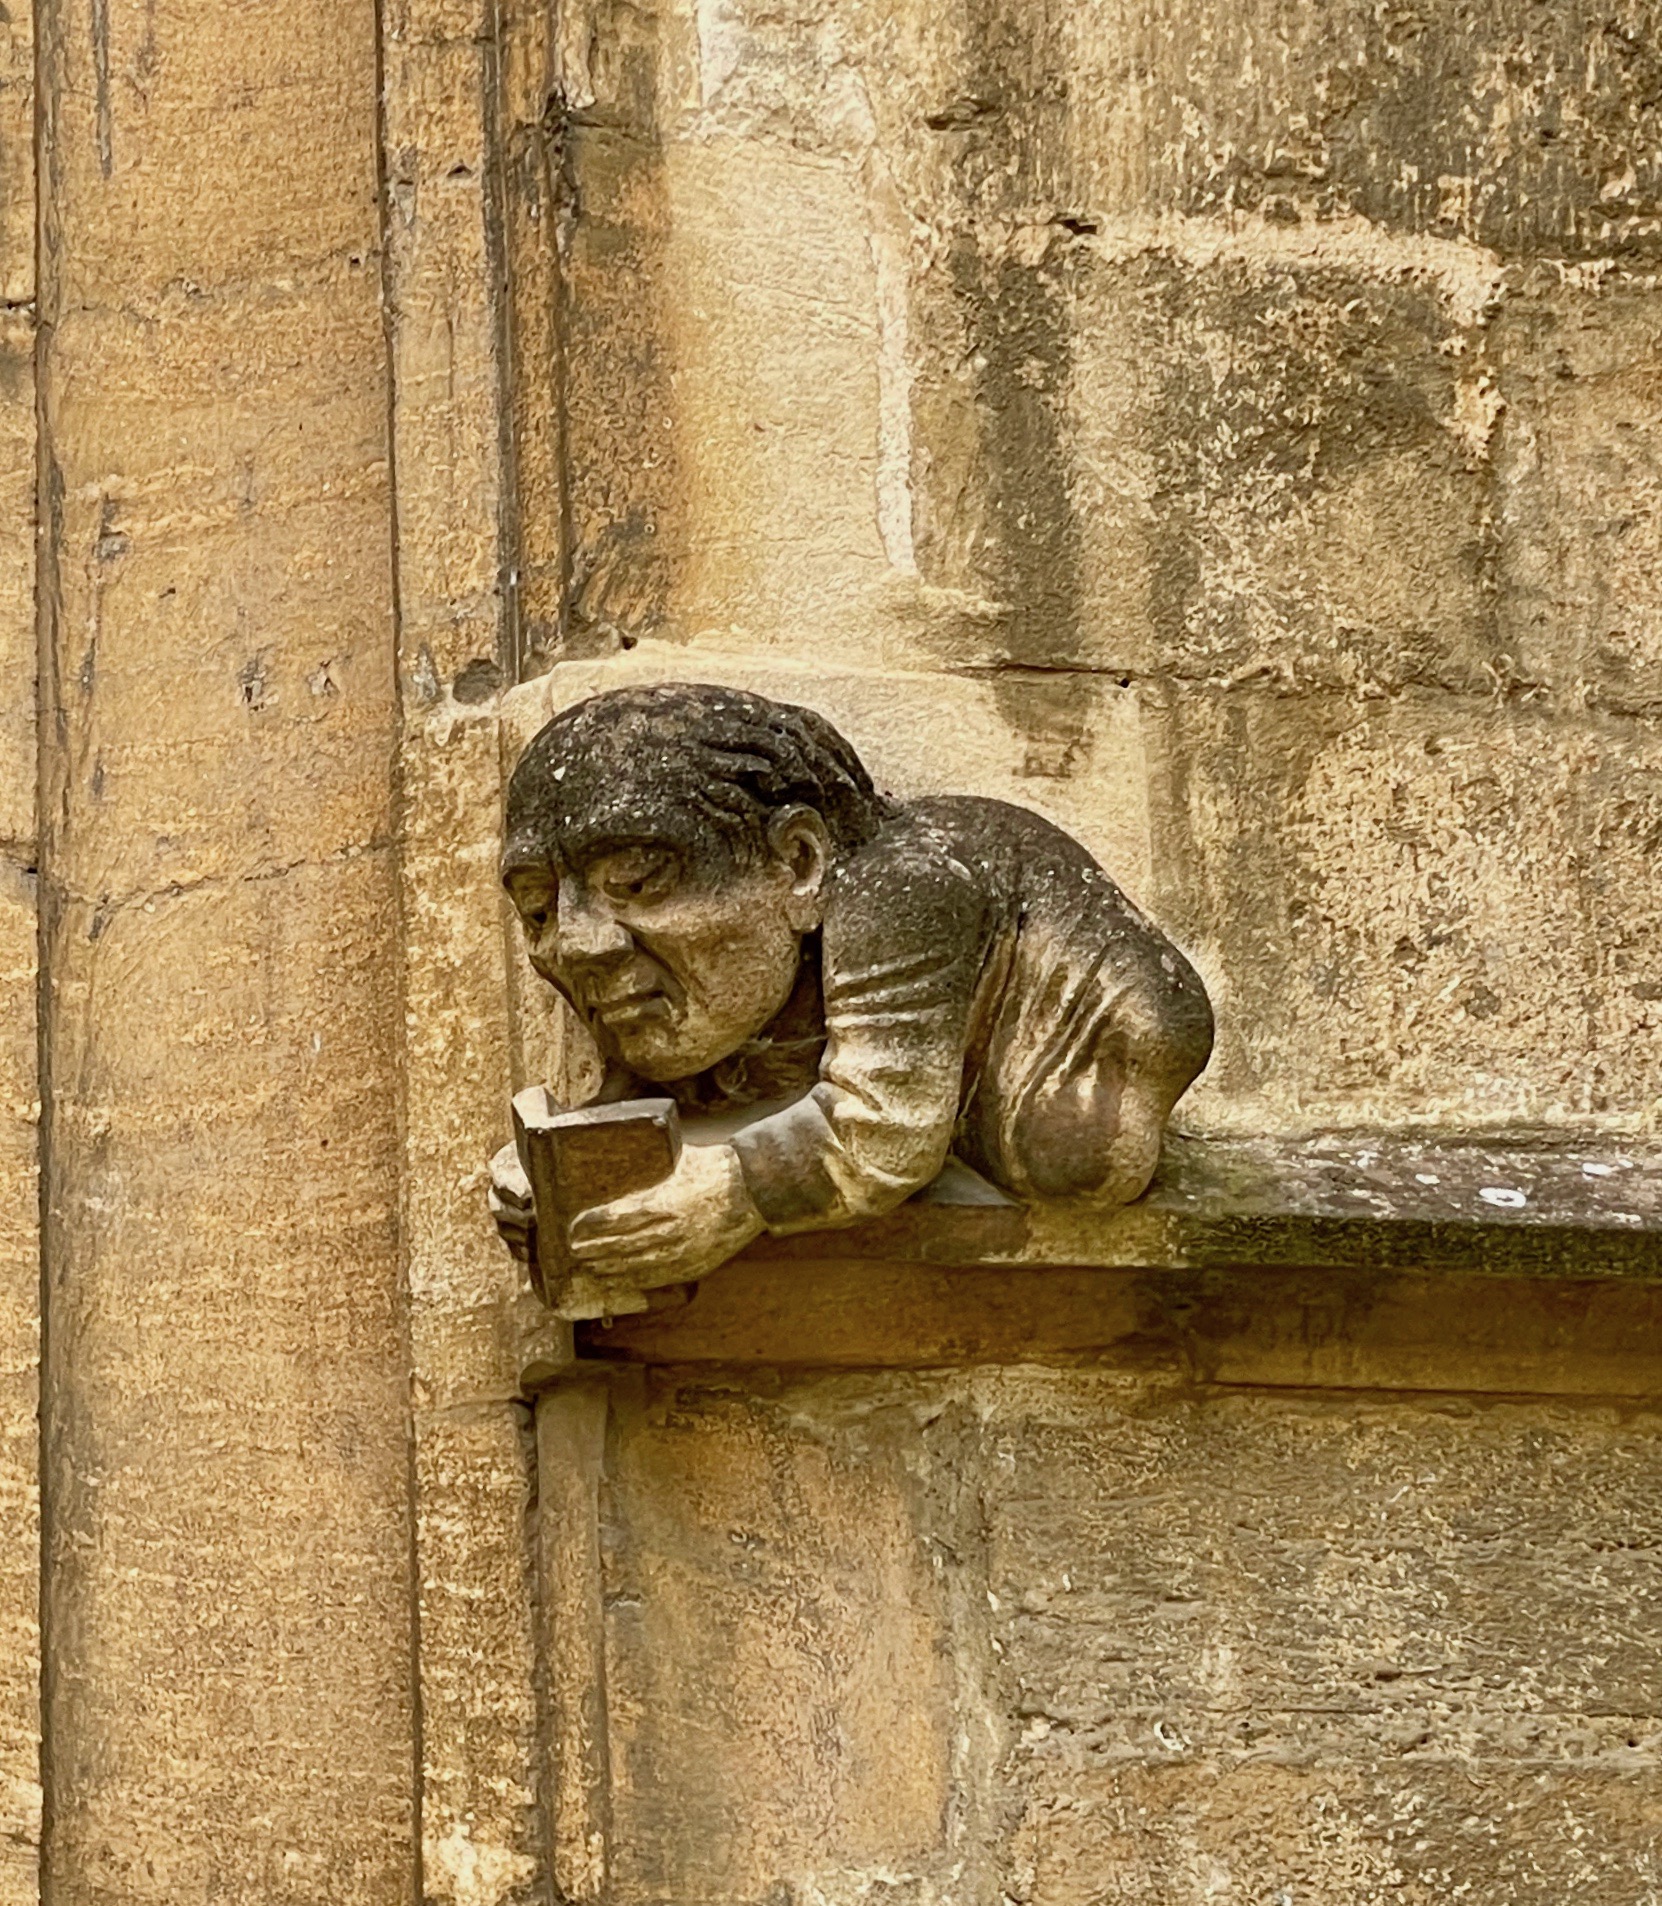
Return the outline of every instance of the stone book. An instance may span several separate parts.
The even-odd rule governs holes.
[[[561,1107],[545,1085],[523,1089],[512,1101],[516,1148],[532,1190],[536,1227],[531,1276],[539,1296],[566,1315],[604,1316],[647,1308],[644,1296],[593,1277],[569,1252],[567,1226],[581,1212],[658,1183],[674,1170],[681,1151],[680,1121],[675,1103],[667,1098],[635,1099],[571,1110]]]

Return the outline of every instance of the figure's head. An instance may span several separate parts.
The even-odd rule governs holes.
[[[538,733],[518,764],[509,786],[503,878],[525,928],[532,964],[569,999],[605,1051],[648,1080],[669,1082],[692,1077],[733,1054],[778,1015],[795,985],[803,939],[821,924],[824,885],[833,866],[874,834],[889,810],[846,739],[811,711],[729,688],[667,684],[610,691],[563,711]]]

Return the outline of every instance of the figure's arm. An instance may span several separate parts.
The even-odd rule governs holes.
[[[827,1040],[819,1081],[804,1098],[742,1130],[733,1143],[751,1200],[770,1231],[783,1234],[840,1225],[887,1211],[934,1178],[945,1162],[957,1122],[974,996],[992,930],[991,905],[982,883],[929,835],[901,843],[878,843],[844,871],[831,895],[824,928],[823,962]]]
[[[828,1035],[819,1081],[807,1096],[743,1129],[731,1143],[685,1146],[677,1171],[659,1186],[576,1217],[569,1230],[573,1254],[598,1275],[622,1277],[639,1288],[701,1277],[765,1229],[784,1233],[836,1226],[888,1210],[931,1180],[944,1163],[956,1125],[976,983],[990,935],[991,907],[980,882],[930,835],[898,845],[880,843],[841,872],[828,900],[821,947]]]

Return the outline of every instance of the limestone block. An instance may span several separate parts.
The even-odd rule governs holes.
[[[671,232],[666,157],[656,107],[662,53],[654,20],[634,10],[609,9],[603,31],[591,29],[586,39],[591,65],[571,78],[599,95],[568,132],[567,164],[581,194],[582,216],[572,220],[564,251],[563,364],[570,542],[569,640],[577,646],[611,631],[651,634],[673,610],[687,547],[680,462],[697,454],[679,428],[674,307],[679,301],[665,250]],[[573,41],[584,41],[582,9],[574,8]]]
[[[532,1483],[525,1410],[496,1402],[417,1412],[416,1490],[423,1724],[423,1896],[446,1906],[503,1906],[533,1897],[541,1845],[537,1784],[540,1778],[526,1531]]]
[[[1655,114],[1649,49],[1657,23],[1647,7],[1616,17],[1558,13],[1546,18],[1520,0],[1474,13],[1452,2],[1385,15],[1363,3],[1289,11],[1265,0],[1222,14],[1202,0],[1153,11],[1129,5],[1053,10],[1068,22],[1063,69],[1070,77],[1069,149],[1082,204],[1096,204],[1128,175],[1133,190],[1188,212],[1284,206],[1296,200],[1353,212],[1392,228],[1456,236],[1510,252],[1582,252],[1655,247],[1654,179],[1636,153],[1635,132]],[[1012,24],[1023,9],[1000,9]]]
[[[87,567],[64,592],[64,638],[74,660],[61,689],[81,725],[82,751],[51,763],[77,807],[63,842],[62,875],[78,893],[112,904],[209,879],[268,874],[303,861],[349,857],[385,842],[386,795],[365,780],[363,765],[391,718],[391,674],[363,595],[386,555],[375,532],[384,525],[384,506],[365,496],[273,506],[244,519],[188,532],[152,525],[143,512],[90,507],[64,513]],[[255,623],[242,606],[253,592],[269,593],[269,606]]]
[[[55,1313],[48,1464],[53,1509],[48,1590],[57,1640],[53,1688],[54,1870],[63,1897],[316,1899],[384,1900],[407,1863],[409,1689],[405,1407],[395,1286],[364,1271],[392,1254],[397,1161],[395,1105],[385,1088],[392,1028],[383,945],[395,898],[385,855],[134,903],[93,931],[94,909],[77,902],[56,923],[50,1263],[73,1244],[76,1268]],[[132,1058],[109,1030],[169,1026],[167,1066]],[[135,1728],[132,1687],[145,1687],[144,1727]]]
[[[500,885],[498,734],[494,720],[455,708],[434,712],[405,735],[403,848],[405,995],[405,1215],[415,1368],[430,1407],[447,1407],[511,1393],[511,1378],[494,1337],[497,1315],[519,1287],[521,1276],[492,1235],[485,1204],[487,1155],[510,1135],[508,1101],[513,1085],[506,993],[508,919]]]
[[[1434,232],[1516,252],[1642,249],[1655,242],[1654,177],[1641,157],[1654,105],[1648,49],[1656,19],[1644,5],[1614,19],[1563,13],[1545,21],[1520,1],[1474,15],[1450,1],[1386,16],[1361,3],[1289,9],[1264,0],[1223,12],[1203,0],[1154,9],[1120,0],[1086,6],[999,0],[968,13],[809,3],[784,10],[742,2],[698,17],[695,107],[704,121],[806,146],[853,139],[875,119],[890,151],[933,147],[983,209],[1025,198],[1060,213],[1288,211],[1299,202],[1404,230]]]
[[[385,347],[367,252],[357,261],[329,258],[310,271],[260,277],[238,299],[209,297],[176,282],[164,287],[139,324],[131,314],[93,304],[64,311],[56,323],[52,380],[44,395],[49,420],[75,418],[74,456],[60,443],[65,507],[96,507],[108,496],[118,517],[104,528],[117,536],[131,528],[118,519],[129,508],[143,525],[181,540],[200,529],[246,521],[250,512],[328,499],[340,505],[385,492],[387,420],[366,404],[353,368]]]
[[[766,1897],[770,1887],[798,1885],[807,1897],[846,1901],[923,1861],[938,1870],[954,1812],[953,1669],[943,1650],[946,1595],[907,1509],[904,1454],[883,1435],[797,1433],[775,1409],[746,1397],[652,1381],[614,1394],[617,1449],[602,1564],[607,1610],[612,1900],[631,1903],[671,1897],[693,1906]]]
[[[525,1532],[535,1488],[525,1406],[517,1399],[517,1348],[507,1329],[523,1275],[493,1235],[485,1205],[485,1162],[512,1088],[507,1014],[504,905],[498,885],[499,734],[491,716],[448,700],[408,723],[404,735],[401,869],[404,973],[402,1212],[414,1418],[415,1550],[420,1683],[423,1889],[446,1906],[502,1906],[528,1897],[540,1858],[538,1733],[533,1652],[533,1594]]]
[[[1654,910],[1629,873],[1656,823],[1655,766],[1647,737],[1630,721],[1560,720],[1530,703],[1446,706],[1430,696],[1314,708],[1267,695],[1187,695],[1173,705],[1167,759],[1180,762],[1186,819],[1161,855],[1187,866],[1193,915],[1172,915],[1179,936],[1189,929],[1219,1005],[1219,1054],[1195,1093],[1190,1116],[1201,1125],[1257,1121],[1282,1130],[1325,1124],[1605,1124],[1616,1130],[1649,1126],[1659,1090],[1650,1017],[1661,976]]]
[[[1060,1906],[1155,1893],[1178,1900],[1437,1898],[1475,1880],[1527,1901],[1631,1899],[1652,1876],[1657,1718],[1650,1670],[1659,1612],[1643,1544],[1655,1513],[1656,1422],[1648,1411],[1526,1402],[1227,1392],[1144,1371],[1027,1368],[952,1374],[644,1372],[614,1380],[604,1536],[613,1893],[620,1902],[800,1899],[849,1906],[884,1891],[934,1906],[1007,1898]]]
[[[1157,1897],[1178,1906],[1301,1898],[1430,1902],[1473,1885],[1521,1906],[1543,1906],[1569,1898],[1605,1906],[1628,1902],[1653,1885],[1656,1811],[1641,1764],[1625,1777],[1580,1770],[1483,1769],[1432,1763],[1402,1765],[1387,1759],[1343,1769],[1264,1763],[1253,1766],[1114,1769],[1084,1797],[1074,1789],[1037,1794],[1017,1840],[1013,1882],[1035,1906],[1095,1906],[1096,1901]]]
[[[492,240],[487,127],[496,108],[493,32],[476,0],[408,0],[383,12],[393,421],[402,686],[400,873],[404,1008],[401,1212],[414,1414],[415,1610],[419,1649],[421,1895],[445,1906],[504,1906],[531,1898],[543,1868],[533,1586],[526,1533],[536,1490],[526,1409],[517,1399],[518,1347],[507,1330],[522,1273],[494,1238],[485,1209],[484,1166],[513,1088],[505,908],[499,887],[500,733],[489,704],[512,646],[502,527],[512,505],[499,371],[500,245]]]
[[[477,36],[444,33],[443,7],[405,7],[390,31],[387,141],[391,306],[402,657],[406,679],[422,701],[472,665],[474,684],[489,691],[501,653],[502,485],[496,309],[485,197],[485,52]]]
[[[697,448],[697,462],[683,461],[686,501],[685,556],[674,612],[677,626],[695,632],[737,623],[762,647],[826,642],[848,660],[870,661],[868,602],[892,566],[875,500],[881,446],[873,262],[862,226],[864,205],[841,170],[739,145],[717,144],[674,152],[666,168],[671,230],[667,267],[677,288],[674,360],[679,377],[679,429]],[[781,219],[792,227],[793,245],[781,253],[776,234]]]
[[[35,255],[34,10],[20,7],[0,22],[0,303],[10,312],[33,300]]]
[[[1484,583],[1489,433],[1468,421],[1482,370],[1466,357],[1480,341],[1465,274],[1432,258],[1396,259],[1334,234],[1283,235],[1260,226],[1212,249],[1199,236],[1082,239],[1036,268],[1065,291],[1072,371],[1056,394],[1058,451],[1071,475],[1061,502],[1073,527],[1073,620],[1050,632],[1014,626],[1013,652],[1048,635],[1056,657],[1148,674],[1236,681],[1265,675],[1285,689],[1340,687],[1365,694],[1425,681],[1464,691],[1492,686],[1494,637]]]
[[[36,882],[13,863],[0,857],[0,1525],[8,1534],[0,1553],[0,1901],[5,1906],[35,1906],[40,1829],[38,1377],[39,1255],[36,1072]]]
[[[198,309],[233,287],[308,276],[329,260],[370,277],[375,268],[376,194],[374,168],[358,161],[375,150],[376,88],[364,86],[358,38],[341,30],[339,15],[261,1],[238,13],[235,32],[203,31],[203,14],[188,4],[148,5],[142,0],[112,0],[84,30],[67,31],[54,7],[44,23],[54,72],[54,151],[75,160],[54,170],[49,235],[54,251],[51,294],[68,309],[90,306],[145,308],[182,298]],[[92,250],[56,239],[95,226],[121,234],[120,242]],[[296,176],[297,134],[306,139],[303,171]],[[327,151],[352,158],[338,165],[320,162]]]
[[[17,845],[32,841],[35,828],[34,705],[30,689],[37,669],[34,597],[34,464],[33,323],[15,313],[0,313],[0,662],[15,689],[0,702],[0,839]]]
[[[1662,698],[1662,587],[1659,583],[1658,502],[1662,473],[1656,450],[1659,401],[1655,368],[1660,326],[1653,293],[1617,274],[1599,289],[1545,289],[1510,300],[1497,324],[1493,352],[1498,396],[1506,403],[1497,473],[1503,485],[1498,534],[1498,564],[1508,669],[1519,690],[1571,708],[1586,705],[1637,714],[1652,713]]]
[[[1519,1900],[1627,1899],[1649,1871],[1657,1717],[1646,1661],[1658,1612],[1644,1562],[1612,1533],[1649,1527],[1655,1424],[1648,1415],[1503,1404],[1373,1408],[1359,1401],[1114,1394],[1111,1379],[1000,1379],[988,1447],[990,1570],[1002,1697],[1022,1720],[1006,1766],[1028,1799],[1011,1890],[1048,1905],[1155,1887],[1177,1900],[1393,1894],[1429,1899],[1475,1877]]]
[[[0,702],[0,1525],[7,1533],[0,1559],[0,1904],[37,1906],[41,1831],[39,1322],[40,1294],[38,1138],[36,765],[34,685],[38,642],[35,591],[36,406],[34,385],[35,169],[34,10],[25,6],[0,17],[0,668],[8,687]]]
[[[408,1370],[399,1287],[398,889],[390,854],[395,743],[386,343],[380,307],[376,22],[368,5],[212,7],[112,3],[91,9],[43,5],[40,123],[51,135],[41,227],[42,648],[47,1227],[48,1379],[45,1385],[46,1889],[60,1902],[331,1899],[366,1906],[409,1897],[416,1874]]]

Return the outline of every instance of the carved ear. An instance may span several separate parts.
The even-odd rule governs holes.
[[[790,876],[788,913],[793,929],[805,933],[820,925],[822,917],[821,895],[831,862],[831,843],[824,819],[813,807],[794,806],[780,810],[770,820],[768,831],[769,846],[774,859]]]

